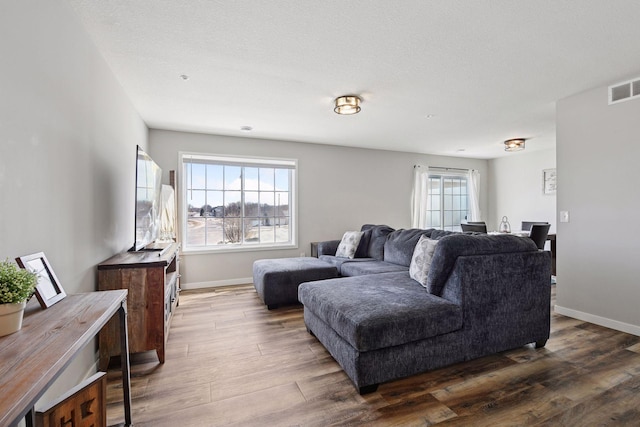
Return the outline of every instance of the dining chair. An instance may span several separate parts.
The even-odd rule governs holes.
[[[521,230],[524,231],[530,231],[533,224],[540,224],[545,225],[543,224],[548,224],[548,222],[536,221],[522,221],[521,226]]]
[[[534,242],[539,249],[543,250],[545,245],[546,240],[549,232],[550,224],[532,224],[529,236]]]
[[[463,232],[474,232],[487,233],[487,229],[486,224],[479,224],[461,223],[460,225]]]

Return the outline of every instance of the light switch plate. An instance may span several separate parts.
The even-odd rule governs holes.
[[[560,211],[560,222],[565,223],[571,222],[569,220],[569,211]]]

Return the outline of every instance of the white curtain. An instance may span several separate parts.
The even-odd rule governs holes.
[[[480,176],[479,171],[475,170],[469,170],[468,175],[468,182],[469,200],[470,204],[469,209],[469,216],[468,221],[481,221],[481,216],[479,200]]]
[[[414,179],[411,208],[411,220],[412,228],[427,228],[427,212],[430,204],[428,190],[428,167],[417,165],[414,168]]]

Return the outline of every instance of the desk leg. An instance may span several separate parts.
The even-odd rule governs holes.
[[[121,355],[122,382],[123,386],[124,407],[125,415],[125,426],[132,426],[131,407],[130,373],[130,364],[128,338],[127,315],[127,309],[126,300],[123,300],[119,312],[120,323]]]

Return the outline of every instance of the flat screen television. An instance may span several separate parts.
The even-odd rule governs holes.
[[[157,238],[160,227],[161,201],[161,186],[162,170],[147,153],[137,146],[136,161],[135,215],[135,242],[132,251],[151,250],[159,250],[164,248],[153,245]]]

